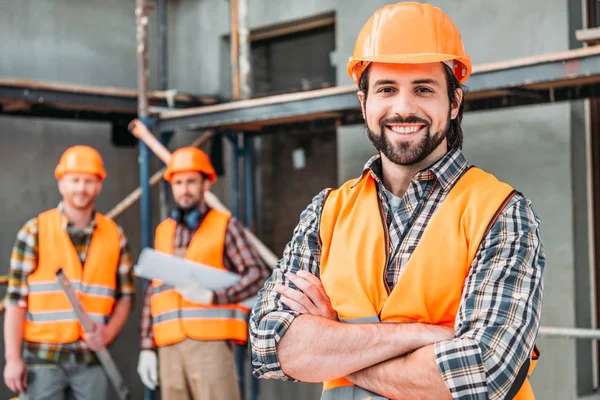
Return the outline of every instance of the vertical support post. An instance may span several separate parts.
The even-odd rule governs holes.
[[[168,27],[167,23],[168,13],[168,7],[167,0],[158,0],[157,9],[159,30],[158,39],[159,61],[159,87],[162,91],[168,89]]]
[[[233,199],[232,206],[232,213],[236,218],[240,218],[241,213],[240,194],[240,184],[239,161],[239,155],[238,134],[232,131],[230,138],[232,145],[232,174],[233,172],[232,181],[232,195]]]
[[[240,91],[239,66],[239,38],[238,25],[239,21],[238,14],[238,0],[230,0],[231,4],[231,48],[230,59],[232,70],[232,82],[233,100],[239,100],[241,96]]]
[[[249,36],[248,17],[248,0],[238,0],[238,9],[239,19],[238,23],[239,43],[239,59],[238,63],[239,73],[240,99],[249,99],[251,96],[251,85],[250,81],[251,65],[251,56]]]
[[[170,212],[168,205],[170,197],[170,185],[166,180],[162,180],[159,187],[159,200],[160,204],[159,211],[160,219],[161,221],[165,219],[169,216]],[[168,145],[173,136],[173,132],[165,132],[160,134],[159,140],[166,148]],[[161,169],[164,165],[164,164],[161,160],[160,165]]]
[[[158,31],[159,73],[159,90],[168,90],[168,7],[167,0],[158,0],[157,5]],[[159,211],[160,219],[163,220],[169,216],[168,203],[170,188],[168,182],[162,181],[159,187]],[[160,142],[166,147],[173,136],[173,132],[165,132],[160,135]],[[164,165],[161,161],[160,166]]]
[[[245,203],[245,224],[250,231],[255,231],[255,220],[254,216],[255,208],[255,198],[254,175],[254,139],[251,133],[244,133],[244,169]]]
[[[148,114],[148,56],[147,52],[148,34],[148,24],[147,9],[145,0],[136,0],[135,12],[136,18],[136,34],[137,44],[136,48],[138,72],[138,117],[144,124],[149,125]],[[150,188],[150,150],[145,143],[139,140],[139,154],[138,158],[141,194],[140,204],[141,214],[141,245],[142,249],[151,246],[152,242],[151,234],[152,222]],[[156,393],[148,388],[144,388],[144,400],[154,400]],[[149,284],[147,280],[142,280],[142,293],[145,293]]]

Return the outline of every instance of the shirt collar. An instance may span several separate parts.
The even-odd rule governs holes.
[[[62,229],[67,230],[76,230],[73,223],[69,221],[67,217],[64,212],[64,205],[62,201],[58,204],[57,208],[59,212],[61,225]],[[92,218],[86,227],[79,231],[86,233],[92,233],[97,225],[96,212],[94,209],[92,216]]]
[[[444,191],[448,190],[453,187],[456,182],[469,166],[461,150],[459,149],[452,149],[442,158],[430,166],[418,172],[413,176],[413,180],[419,181],[436,179]],[[365,163],[362,174],[358,181],[362,180],[366,173],[370,173],[377,183],[382,184],[382,165],[380,155],[375,155]]]

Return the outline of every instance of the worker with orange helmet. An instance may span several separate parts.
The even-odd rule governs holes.
[[[237,303],[255,296],[268,277],[269,270],[249,241],[240,222],[228,213],[209,208],[204,199],[205,194],[216,179],[216,173],[207,155],[199,149],[185,146],[172,153],[163,178],[170,182],[176,206],[169,217],[158,225],[155,236],[155,250],[160,251],[211,267],[236,273],[241,277],[233,286],[214,291],[204,288],[201,282],[191,282],[188,287],[174,288],[155,280],[147,290],[142,313],[141,338],[141,350],[138,365],[138,373],[146,387],[153,389],[160,385],[161,397],[165,399],[192,400],[233,400],[241,398],[238,386],[233,344],[247,343],[247,323],[249,310]]]
[[[322,399],[385,399],[414,398],[443,399],[534,399],[528,378],[538,354],[534,344],[540,321],[542,297],[542,278],[545,261],[538,219],[528,199],[494,176],[468,164],[462,152],[463,83],[468,80],[472,67],[456,25],[440,8],[415,2],[403,2],[378,9],[361,29],[347,71],[358,86],[358,97],[370,140],[378,154],[368,161],[361,175],[336,189],[320,192],[304,212],[283,257],[259,296],[250,317],[250,338],[256,377],[324,383]]]
[[[108,381],[94,352],[110,344],[118,336],[130,313],[134,294],[134,280],[128,242],[120,226],[95,210],[95,201],[101,191],[106,172],[100,154],[93,147],[78,145],[65,150],[54,170],[62,200],[57,207],[44,212],[26,223],[18,233],[11,257],[4,323],[5,364],[4,381],[11,390],[20,394],[20,399],[64,399],[69,393],[77,400],[105,399],[108,395]],[[64,271],[94,324],[94,331],[88,335],[84,332],[55,275],[60,267]]]

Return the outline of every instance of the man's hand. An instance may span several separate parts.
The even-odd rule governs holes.
[[[8,388],[12,391],[16,393],[25,393],[27,385],[27,370],[22,358],[12,360],[7,360],[5,365],[4,372],[4,381]]]
[[[287,273],[285,276],[301,291],[277,284],[274,288],[281,296],[281,301],[291,309],[300,313],[313,315],[336,321],[338,321],[338,317],[337,313],[333,308],[320,280],[312,274],[306,271],[301,270],[297,274]]]
[[[105,325],[100,323],[94,323],[94,331],[89,333],[84,333],[84,340],[88,347],[93,351],[97,351],[101,349],[106,346],[109,342],[111,338],[109,331]]]
[[[200,304],[209,305],[213,303],[213,299],[214,295],[213,292],[207,289],[197,281],[192,281],[191,284],[183,288],[177,288],[176,291],[186,300],[193,303]]]

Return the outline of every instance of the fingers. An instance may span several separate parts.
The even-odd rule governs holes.
[[[284,296],[287,299],[289,304],[286,303],[291,309],[290,304],[294,305],[296,311],[313,314],[317,314],[318,310],[309,298],[303,293],[297,290],[278,284],[274,286],[276,291],[282,295],[282,301]],[[300,306],[301,308],[304,311],[300,311]]]
[[[328,297],[326,301],[321,292],[316,286],[309,281],[300,276],[289,273],[285,275],[295,285],[310,299],[310,301],[318,307],[324,307],[328,301]]]
[[[150,382],[153,386],[153,388],[155,388],[158,382],[158,373],[157,368],[156,366],[152,366],[150,367],[149,368],[149,378]]]
[[[27,388],[27,371],[26,368],[22,374],[22,382],[21,380],[22,388],[22,392],[20,393],[25,393],[25,392]]]
[[[327,295],[322,283],[321,280],[314,275],[307,271],[303,270],[299,271],[298,270],[297,276],[298,276],[306,280],[315,286],[315,287],[321,294],[324,298],[329,299],[329,296]]]
[[[5,383],[8,388],[13,392],[18,393],[15,385],[13,379],[7,378],[5,378]]]
[[[294,300],[288,298],[284,295],[282,293],[281,297],[281,301],[291,309],[291,310],[299,312],[303,314],[306,314],[310,312],[303,306],[299,303]]]

